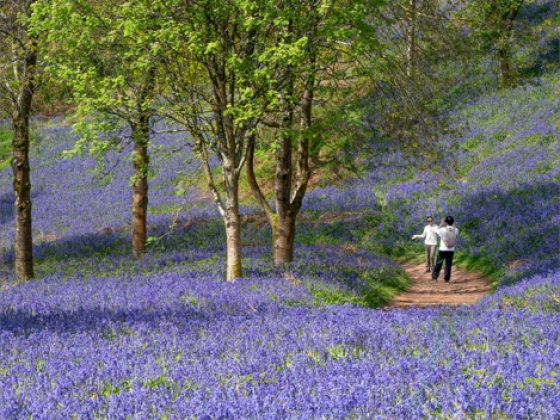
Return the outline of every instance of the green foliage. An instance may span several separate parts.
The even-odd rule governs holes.
[[[508,20],[514,20],[523,4],[525,0],[472,0],[467,5],[465,12],[465,16],[473,22],[474,33],[479,37],[487,48],[494,48],[499,45],[508,42],[509,35],[507,26]]]
[[[558,7],[553,2],[539,6],[535,0],[473,0],[468,2],[459,15],[469,26],[469,39],[465,40],[469,47],[469,51],[476,60],[481,62],[490,54],[494,56],[492,63],[493,69],[485,68],[480,69],[486,72],[490,70],[499,75],[501,87],[510,87],[519,83],[523,77],[540,75],[544,71],[558,65],[558,58],[550,55],[557,36],[556,30],[560,16]],[[551,8],[555,9],[556,13],[551,13]]]
[[[171,390],[175,388],[177,388],[177,384],[170,378],[167,377],[163,375],[161,375],[155,378],[148,378],[144,383],[144,384],[148,389],[152,390],[158,387],[163,387],[167,389],[167,390]]]
[[[304,23],[301,9],[275,10],[274,2],[232,1],[224,3],[202,2],[178,24],[166,25],[163,5],[155,2],[152,11],[161,11],[161,15],[142,15],[151,9],[145,4],[125,3],[122,10],[107,8],[109,2],[82,2],[57,0],[37,2],[38,29],[48,29],[52,50],[48,72],[71,86],[79,103],[77,129],[83,136],[72,153],[88,150],[97,155],[116,145],[109,138],[100,136],[99,132],[114,132],[122,127],[123,116],[135,117],[139,85],[152,65],[164,51],[175,59],[184,77],[197,79],[191,86],[197,98],[195,104],[203,114],[209,113],[212,100],[202,106],[211,81],[198,78],[208,57],[223,58],[229,75],[234,75],[239,83],[235,102],[222,113],[241,130],[253,119],[268,111],[277,111],[280,103],[276,102],[280,88],[276,79],[279,67],[299,65],[310,49],[310,38],[304,35],[279,44],[272,34],[277,33],[288,40],[287,25],[290,20]],[[360,54],[367,55],[371,61],[365,66],[340,66],[333,69],[332,80],[344,76],[350,80],[351,90],[323,84],[317,92],[317,103],[314,126],[302,133],[310,138],[310,154],[315,168],[323,172],[322,183],[331,183],[335,178],[335,170],[342,165],[352,169],[354,157],[345,152],[357,149],[369,133],[361,130],[365,111],[376,113],[377,107],[366,108],[349,92],[365,85],[363,78],[378,75],[373,85],[390,84],[398,80],[389,78],[390,61],[385,61],[375,54],[380,41],[372,35],[379,24],[366,25],[363,16],[370,16],[378,3],[364,1],[346,5],[337,10],[321,11],[329,25],[323,35],[335,43],[343,39],[356,40],[351,47],[340,47],[339,56],[325,48],[319,54],[320,63],[327,63],[341,57],[354,58]],[[244,57],[234,49],[227,49],[205,24],[203,7],[210,7],[215,16],[225,18],[234,8],[237,12],[231,24],[248,33],[257,33],[266,24],[269,38],[263,37],[254,53]],[[405,246],[388,249],[376,240],[385,233],[374,230],[379,219],[366,222],[366,230],[379,236],[366,236],[356,233],[355,242],[374,251],[405,259],[419,250]],[[319,229],[308,229],[298,236],[298,243],[343,246],[336,238],[348,229],[345,225],[334,223]],[[386,291],[374,288],[370,297],[352,295],[338,289],[319,288],[313,291],[322,302],[350,302],[371,305]],[[272,177],[272,169],[263,162],[273,161],[277,145],[275,130],[269,129],[263,134],[255,157],[264,164],[257,167],[256,177]],[[458,263],[485,273],[496,269],[487,261],[457,255]],[[494,152],[480,138],[472,137],[463,146],[472,151],[477,151],[481,160]],[[0,165],[6,165],[9,148],[9,131],[0,126]],[[436,60],[428,59],[427,68],[436,70],[434,74],[451,73],[457,70],[458,61],[438,66]],[[399,108],[400,101],[391,103],[390,131],[408,114]],[[508,115],[497,113],[485,123],[492,126],[502,121],[506,126]],[[47,258],[41,263],[44,270],[53,270],[57,263]],[[493,40],[493,29],[489,26],[481,30],[481,36]],[[141,111],[153,110],[155,104],[151,98],[141,105]],[[158,78],[167,94],[172,91],[172,85],[162,80],[158,66]],[[428,108],[435,109],[445,101],[443,96],[437,96]],[[388,290],[404,287],[404,283],[391,284],[389,277],[386,281]],[[397,59],[399,48],[385,51],[390,58]],[[343,15],[348,18],[348,25],[334,25]],[[179,105],[190,104],[191,97],[179,97]],[[163,206],[151,212],[156,214],[174,210]],[[311,68],[301,65],[299,76],[304,76]],[[209,227],[210,234],[221,235],[220,228]],[[98,252],[99,258],[116,249],[108,249]],[[203,241],[202,237],[193,237],[191,246]],[[208,139],[210,148],[217,149],[216,140]],[[199,129],[211,132],[213,127],[201,125]],[[498,133],[494,140],[498,141],[508,133]],[[158,242],[150,238],[149,245],[160,246]],[[368,150],[361,150],[359,156],[367,156]],[[242,152],[242,140],[238,145],[237,153]],[[217,262],[208,260],[199,264],[211,264]],[[491,12],[481,8],[480,15]],[[410,132],[403,130],[400,134],[408,136]],[[470,29],[476,33],[475,22]],[[543,141],[529,138],[527,142]],[[407,85],[413,90],[419,86]]]
[[[11,158],[11,142],[13,134],[11,129],[7,126],[3,124],[0,124],[0,170],[1,170],[8,166]]]
[[[49,47],[49,52],[44,58],[47,64],[45,71],[52,78],[67,86],[76,105],[75,129],[81,136],[72,151],[66,154],[83,153],[87,148],[93,156],[99,156],[118,142],[119,138],[109,136],[122,127],[123,121],[132,126],[140,124],[143,117],[148,116],[153,112],[157,58],[161,48],[154,41],[154,34],[158,29],[158,22],[154,20],[154,10],[145,2],[112,3],[107,1],[85,2],[70,0],[37,1],[33,7],[32,30],[39,34],[46,34],[44,41]]]

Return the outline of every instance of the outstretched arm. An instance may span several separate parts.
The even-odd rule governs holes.
[[[419,238],[422,239],[426,237],[426,233],[427,227],[423,230],[425,231],[420,235],[413,235],[411,239],[415,239]]]
[[[446,219],[442,218],[439,225],[433,228],[434,229],[434,233],[439,237],[441,237],[439,231],[443,226],[445,222],[445,220]]]

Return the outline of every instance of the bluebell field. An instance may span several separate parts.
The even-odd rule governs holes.
[[[452,134],[444,136],[423,155],[416,157],[379,146],[384,152],[371,157],[374,170],[366,174],[362,182],[350,181],[346,188],[316,190],[307,195],[307,209],[332,208],[358,210],[378,206],[388,215],[377,227],[376,240],[387,248],[410,248],[410,235],[421,232],[425,216],[432,215],[438,220],[448,214],[454,215],[461,232],[459,249],[462,253],[492,261],[495,269],[501,271],[500,284],[513,283],[523,276],[557,270],[559,266],[560,229],[560,116],[559,77],[556,75],[539,80],[538,84],[528,84],[506,92],[481,97],[449,115]],[[522,262],[514,272],[506,268],[514,261]]]
[[[416,158],[381,148],[372,158],[372,169],[365,176],[342,185],[310,191],[305,199],[292,279],[271,267],[269,231],[247,222],[243,227],[244,278],[230,284],[223,280],[225,234],[215,208],[188,181],[197,166],[180,134],[158,134],[152,144],[153,172],[150,179],[149,235],[155,238],[146,257],[129,260],[130,165],[125,148],[106,157],[114,169],[109,177],[100,177],[94,160],[86,156],[60,159],[77,138],[63,119],[34,122],[32,165],[33,213],[37,280],[21,283],[13,280],[13,207],[10,169],[0,172],[0,418],[5,419],[191,419],[394,419],[398,418],[549,419],[560,417],[560,274],[559,266],[560,182],[560,82],[557,74],[503,93],[482,96],[449,115],[457,129],[434,145],[434,159]],[[426,214],[438,217],[453,213],[462,233],[458,247],[464,255],[489,259],[499,274],[498,290],[472,306],[387,311],[363,307],[363,294],[376,295],[376,282],[403,275],[397,263],[382,255],[383,250],[410,247],[410,235],[421,231]],[[312,216],[326,212],[353,212],[361,216],[344,223],[320,223]],[[331,305],[328,290],[342,290],[347,303]],[[314,243],[318,231],[324,236]]]

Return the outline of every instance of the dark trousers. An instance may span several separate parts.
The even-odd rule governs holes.
[[[437,280],[444,261],[445,261],[444,278],[445,281],[449,281],[451,276],[451,269],[454,255],[454,251],[443,251],[439,250],[437,255],[436,264],[433,270],[432,275],[432,279]]]

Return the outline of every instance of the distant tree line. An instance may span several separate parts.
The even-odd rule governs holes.
[[[437,93],[451,88],[464,73],[449,71],[449,62],[454,61],[457,69],[474,60],[473,50],[482,57],[492,49],[498,54],[500,85],[508,88],[516,79],[510,62],[514,25],[524,0],[460,0],[444,3],[434,0],[144,0],[121,2],[102,0],[5,0],[0,2],[0,103],[4,113],[11,116],[14,134],[12,163],[16,210],[15,269],[18,279],[34,277],[29,170],[29,125],[33,96],[39,89],[61,89],[68,97],[77,116],[75,128],[82,134],[74,151],[87,150],[96,155],[114,146],[116,140],[105,134],[125,125],[134,146],[131,158],[133,169],[131,199],[132,255],[139,256],[146,252],[147,234],[149,150],[152,119],[160,116],[184,128],[204,169],[206,183],[224,223],[227,245],[227,280],[242,277],[239,202],[239,178],[244,169],[252,192],[271,227],[272,259],[276,265],[293,262],[296,222],[310,179],[310,147],[326,141],[330,127],[350,126],[356,142],[366,113],[377,113],[378,127],[402,146],[415,144],[420,129],[435,129],[441,96]],[[255,149],[267,149],[276,157],[271,165],[273,176],[272,206],[261,187],[262,183],[255,174]],[[219,159],[221,174],[217,176],[208,162],[212,154]]]

